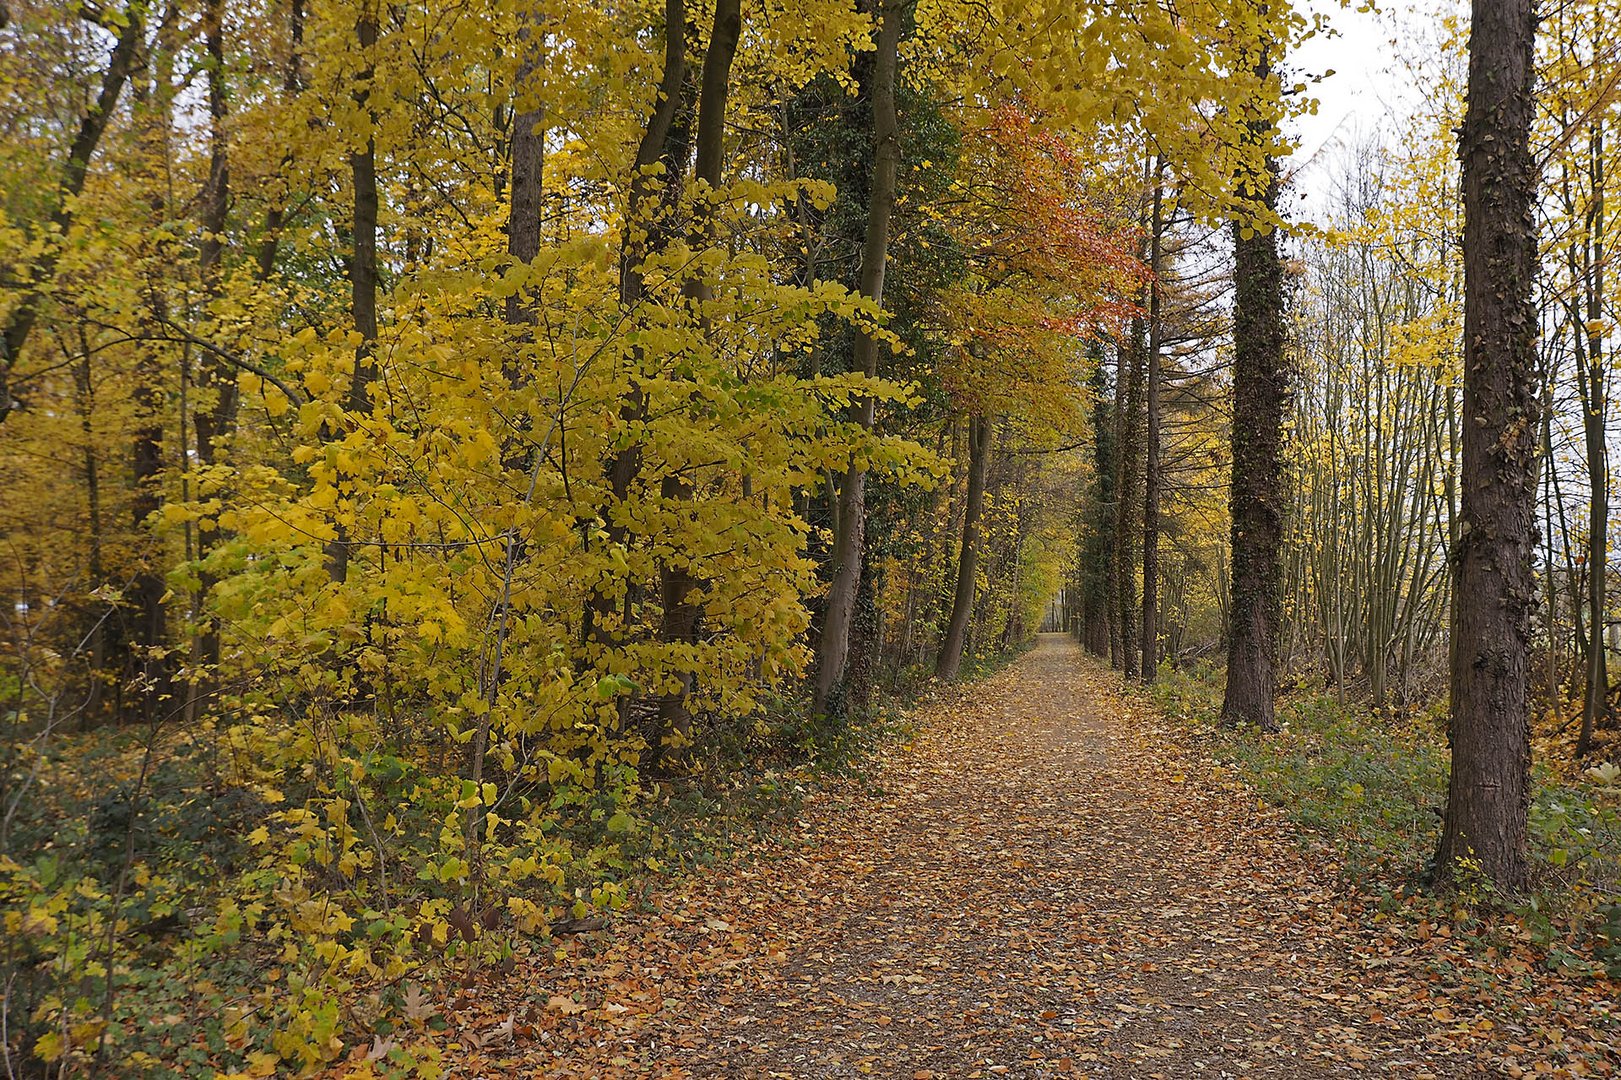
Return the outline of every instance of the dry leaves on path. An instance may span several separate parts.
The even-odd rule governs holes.
[[[1547,986],[1527,967],[1521,1009],[1499,1010],[1471,967],[1484,962],[1441,934],[1379,922],[1338,888],[1335,875],[1302,853],[1282,819],[1236,785],[1210,783],[1204,764],[1144,707],[1119,695],[1117,678],[1086,661],[1068,639],[1047,635],[1038,649],[952,704],[920,716],[922,734],[881,761],[875,790],[824,793],[781,838],[744,859],[685,880],[608,934],[573,939],[457,1001],[446,1059],[458,1076],[914,1077],[1445,1077],[1609,1074],[1617,1062],[1604,1031],[1608,986]]]

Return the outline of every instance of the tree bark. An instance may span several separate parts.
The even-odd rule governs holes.
[[[214,299],[220,295],[229,201],[229,162],[225,123],[227,108],[223,30],[225,0],[208,0],[205,12],[205,50],[208,57],[208,101],[210,120],[210,169],[203,193],[200,219],[199,272],[205,298]],[[198,467],[205,468],[216,461],[218,440],[228,434],[236,414],[236,371],[213,353],[205,353],[199,380],[200,397],[193,417]],[[206,615],[206,600],[215,583],[213,574],[203,569],[193,599],[192,620],[197,627],[193,650],[193,671],[188,717],[212,697],[220,651],[219,629]],[[198,532],[198,557],[204,559],[218,533]]]
[[[881,306],[900,155],[896,92],[903,13],[899,5],[881,5],[872,84],[873,160],[866,231],[859,275],[859,293]],[[844,676],[861,570],[865,555],[866,503],[866,470],[853,465],[845,474],[838,495],[838,529],[833,552],[834,573],[829,588],[822,634],[818,642],[812,711],[822,714]],[[858,330],[855,341],[854,362],[856,369],[872,377],[878,371],[878,342],[872,335]],[[853,405],[854,421],[870,432],[875,423],[875,401],[866,397]]]
[[[1235,220],[1235,302],[1231,493],[1230,497],[1232,568],[1226,689],[1221,715],[1224,725],[1252,724],[1267,732],[1275,731],[1276,639],[1280,610],[1280,560],[1284,490],[1282,458],[1283,425],[1290,398],[1290,381],[1285,360],[1283,275],[1276,230],[1261,232]],[[1276,162],[1268,157],[1263,175],[1250,180],[1247,194],[1269,211],[1276,211],[1279,187]],[[1271,123],[1265,118],[1251,121],[1248,129],[1258,142],[1266,138]],[[1269,46],[1264,44],[1256,72],[1264,79],[1270,72]]]
[[[1092,484],[1090,519],[1087,523],[1081,566],[1082,583],[1081,596],[1083,639],[1088,650],[1100,658],[1111,659],[1111,643],[1117,636],[1112,633],[1113,596],[1111,546],[1113,528],[1114,426],[1109,404],[1105,398],[1107,383],[1102,346],[1098,344],[1093,347],[1091,387],[1094,395],[1092,413],[1094,476]]]
[[[1130,678],[1137,678],[1140,659],[1136,543],[1139,538],[1138,517],[1141,506],[1139,488],[1142,477],[1143,407],[1144,321],[1139,317],[1132,320],[1127,341],[1118,350],[1116,405],[1116,515],[1114,535],[1115,622],[1119,629],[1119,668]]]
[[[131,522],[135,535],[143,538],[138,569],[132,574],[128,590],[135,621],[133,636],[135,696],[140,703],[140,721],[149,724],[161,722],[172,697],[173,671],[169,648],[166,580],[161,569],[161,547],[151,535],[152,518],[161,510],[164,434],[163,360],[157,343],[149,343],[140,351],[133,394],[135,413],[131,447]],[[166,33],[159,33],[156,56],[149,52],[142,67],[151,71],[151,83],[140,79],[133,89],[138,129],[137,141],[151,163],[161,161],[164,133],[156,127],[172,123],[170,89],[173,60]],[[153,223],[163,220],[170,208],[156,177],[148,174],[148,209]],[[151,317],[160,328],[169,322],[168,293],[160,286],[150,291]]]
[[[1159,541],[1161,488],[1161,403],[1162,375],[1161,362],[1162,312],[1161,273],[1163,229],[1163,159],[1156,159],[1149,239],[1150,298],[1149,303],[1146,387],[1146,431],[1144,461],[1144,492],[1141,629],[1141,676],[1146,683],[1154,680],[1158,668]]]
[[[992,420],[988,417],[970,416],[968,420],[969,457],[964,518],[953,602],[947,628],[936,663],[936,677],[946,680],[954,679],[959,672],[974,601],[979,555],[979,520],[983,510],[986,477],[992,434]]]
[[[642,264],[668,242],[671,215],[681,191],[686,165],[687,66],[685,48],[685,0],[664,0],[665,54],[655,105],[641,136],[633,163],[625,211],[624,236],[620,253],[619,300],[622,311],[633,312],[644,300],[646,289]],[[610,496],[603,513],[608,544],[624,544],[630,535],[620,512],[641,469],[641,447],[634,439],[608,459],[607,470]],[[606,645],[623,637],[632,603],[632,585],[627,581],[621,602],[622,620],[617,632],[606,625],[613,613],[615,598],[606,581],[596,587],[584,613],[583,638]],[[633,372],[619,409],[619,423],[627,429],[644,419],[645,397]],[[650,207],[650,200],[662,190],[662,208]],[[655,166],[662,164],[662,172],[655,173]]]
[[[1529,637],[1534,595],[1533,575],[1535,446],[1539,406],[1536,375],[1536,237],[1532,214],[1538,176],[1528,140],[1533,112],[1535,18],[1531,0],[1473,0],[1467,106],[1460,141],[1465,217],[1464,385],[1460,533],[1454,556],[1450,731],[1453,761],[1436,872],[1442,881],[1475,868],[1504,892],[1517,892],[1527,883],[1527,816],[1529,797]]]

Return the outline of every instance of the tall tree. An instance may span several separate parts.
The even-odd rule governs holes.
[[[1093,436],[1093,476],[1088,495],[1088,507],[1081,556],[1081,600],[1083,645],[1099,658],[1109,658],[1113,619],[1111,576],[1112,564],[1110,541],[1113,526],[1114,430],[1110,405],[1106,399],[1107,379],[1101,343],[1095,343],[1091,351],[1093,365],[1091,425]]]
[[[1466,113],[1460,139],[1465,217],[1464,377],[1460,533],[1454,554],[1450,737],[1453,761],[1436,871],[1445,880],[1466,864],[1477,868],[1502,890],[1519,890],[1527,881],[1527,818],[1529,798],[1529,642],[1535,591],[1532,563],[1535,534],[1535,467],[1540,403],[1536,375],[1536,314],[1533,303],[1537,244],[1532,214],[1538,173],[1529,143],[1533,110],[1535,16],[1531,0],[1473,0]]]
[[[1127,337],[1117,347],[1115,502],[1113,572],[1116,606],[1113,613],[1120,644],[1119,668],[1129,677],[1136,678],[1140,661],[1136,545],[1140,537],[1138,525],[1141,510],[1144,367],[1146,357],[1145,322],[1140,316],[1132,319]]]
[[[695,247],[701,250],[713,241],[713,200],[721,185],[725,154],[725,126],[732,67],[741,35],[740,0],[716,0],[710,37],[701,68],[693,172],[697,187],[692,236]],[[691,594],[702,585],[690,567],[691,553],[674,553],[661,562],[659,572],[663,616],[659,634],[665,643],[693,645],[698,641],[701,611]],[[693,673],[681,672],[676,689],[660,698],[659,750],[686,743],[690,737],[691,718],[688,700],[693,686]],[[672,470],[661,479],[661,498],[678,506],[692,498],[692,484],[679,470]],[[712,288],[699,276],[685,282],[683,293],[699,307],[711,298]]]
[[[882,304],[891,222],[894,209],[900,152],[896,94],[900,43],[905,12],[900,3],[878,4],[879,25],[872,74],[872,165],[867,220],[858,281],[858,293],[877,304]],[[833,576],[828,592],[824,622],[817,648],[813,709],[824,712],[837,686],[842,682],[847,661],[862,564],[865,558],[866,502],[866,469],[856,462],[844,473],[837,497],[837,526],[833,554]],[[854,368],[869,376],[877,376],[880,339],[864,327],[856,331]],[[853,418],[865,430],[871,431],[876,420],[876,401],[865,396],[852,406]]]
[[[365,128],[364,144],[349,154],[353,195],[349,273],[352,322],[360,340],[354,351],[353,365],[345,408],[356,415],[370,409],[370,383],[375,374],[374,353],[378,330],[378,264],[377,253],[379,201],[376,161],[376,114],[372,88],[376,73],[373,57],[380,27],[374,0],[362,0],[355,26],[355,44],[361,55],[362,66],[353,95]],[[345,530],[339,525],[337,537],[327,545],[327,570],[332,581],[343,582],[347,575],[351,547]]]
[[[984,508],[986,480],[992,434],[992,422],[989,417],[969,416],[968,421],[969,460],[962,534],[953,599],[945,635],[936,662],[936,676],[943,679],[954,679],[959,671],[975,597],[975,588],[980,552],[980,518]]]
[[[1161,460],[1162,422],[1162,272],[1164,228],[1163,159],[1156,157],[1149,232],[1149,292],[1146,373],[1141,630],[1141,677],[1146,681],[1154,680],[1158,666],[1159,549],[1161,500],[1163,481]]]
[[[1227,677],[1221,716],[1225,725],[1253,724],[1265,731],[1275,731],[1276,639],[1280,610],[1280,561],[1284,483],[1282,459],[1283,423],[1290,396],[1290,378],[1285,359],[1283,270],[1274,222],[1279,190],[1276,160],[1267,154],[1261,167],[1239,179],[1239,193],[1257,212],[1234,221],[1235,279],[1232,469],[1230,500],[1232,568]],[[1274,120],[1264,105],[1271,97],[1264,92],[1253,102],[1245,131],[1253,144],[1269,144]],[[1258,83],[1270,85],[1272,43],[1263,37],[1252,46],[1260,52],[1254,64]]]

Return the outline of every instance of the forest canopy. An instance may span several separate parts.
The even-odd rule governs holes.
[[[0,516],[0,901],[7,1075],[313,1074],[388,1036],[382,1069],[440,1069],[419,984],[506,965],[538,943],[606,924],[648,877],[694,858],[690,837],[725,796],[790,789],[805,766],[857,757],[913,695],[1016,654],[1041,630],[1068,632],[1136,679],[1227,658],[1227,721],[1272,730],[1276,694],[1314,682],[1339,697],[1433,718],[1449,687],[1453,570],[1468,513],[1464,229],[1453,130],[1464,120],[1463,31],[1452,23],[1414,75],[1432,92],[1412,141],[1356,146],[1337,170],[1322,227],[1291,219],[1293,120],[1316,106],[1291,50],[1328,29],[1287,4],[1226,0],[1121,5],[1030,0],[546,0],[8,0],[0,6],[0,459],[7,479]],[[1536,493],[1538,606],[1521,614],[1538,717],[1575,723],[1583,761],[1613,740],[1606,608],[1608,315],[1603,201],[1613,94],[1584,75],[1606,15],[1568,8],[1542,27],[1532,140],[1545,160],[1537,223],[1541,352],[1515,439]],[[1484,832],[1457,818],[1458,858]]]

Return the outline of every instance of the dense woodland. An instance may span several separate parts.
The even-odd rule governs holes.
[[[456,0],[8,0],[0,5],[0,457],[4,470],[0,627],[0,1046],[9,1076],[314,1073],[425,1009],[416,980],[501,967],[537,942],[605,924],[651,875],[685,861],[684,831],[732,794],[790,785],[805,764],[857,755],[911,696],[993,665],[1044,629],[1067,631],[1134,680],[1225,677],[1224,724],[1272,732],[1280,696],[1314,694],[1452,742],[1455,763],[1433,879],[1479,876],[1510,898],[1534,878],[1529,759],[1614,793],[1617,703],[1609,674],[1609,351],[1619,275],[1609,275],[1606,203],[1618,83],[1604,0],[1532,15],[1524,0],[1478,0],[1476,48],[1454,17],[1418,12],[1405,60],[1420,101],[1402,139],[1349,138],[1308,164],[1291,158],[1291,134],[1324,73],[1299,70],[1290,50],[1333,25],[1261,0],[1139,4],[850,0]],[[402,1038],[379,1068],[434,1070],[430,1052]]]

